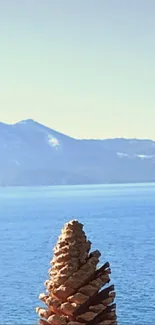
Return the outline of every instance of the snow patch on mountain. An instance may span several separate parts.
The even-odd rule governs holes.
[[[118,157],[123,158],[128,158],[126,157],[130,158],[128,157],[132,158],[147,159],[151,159],[155,158],[155,155],[151,155],[141,154],[134,154],[130,155],[126,153],[120,152],[118,152],[116,153]]]
[[[50,134],[48,134],[48,143],[53,147],[54,147],[58,148],[60,145],[60,143],[58,139],[54,137]]]
[[[135,156],[141,159],[150,159],[155,158],[155,155],[148,155],[142,154],[139,154],[135,155]]]
[[[129,157],[129,155],[125,153],[119,152],[117,152],[117,156],[121,157],[119,158]]]

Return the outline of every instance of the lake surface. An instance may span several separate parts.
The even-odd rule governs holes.
[[[84,230],[93,244],[92,249],[99,249],[102,253],[101,263],[109,261],[112,269],[112,281],[115,285],[117,296],[117,306],[118,324],[142,325],[155,324],[155,185],[150,183],[145,185],[123,185],[55,187],[25,188],[0,188],[0,195],[0,311],[0,324],[37,324],[37,317],[34,310],[39,303],[38,296],[40,292],[44,292],[44,281],[48,278],[47,273],[52,255],[52,251],[63,224],[71,219],[75,218],[84,223]]]

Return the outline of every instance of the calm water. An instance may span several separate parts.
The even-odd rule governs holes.
[[[117,186],[92,186],[33,188],[8,188],[0,189],[0,289],[0,324],[37,324],[37,317],[34,310],[39,303],[38,298],[39,293],[44,291],[43,283],[46,279],[53,247],[64,223],[73,218],[77,218],[84,223],[86,232],[89,238],[93,243],[93,248],[101,249],[102,255],[101,262],[110,261],[112,270],[112,280],[115,284],[117,295],[117,311],[119,324],[142,325],[155,324],[155,185],[121,185]]]

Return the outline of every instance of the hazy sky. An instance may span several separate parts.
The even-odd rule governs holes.
[[[155,0],[149,0],[24,0],[0,0],[0,121],[11,123],[21,119],[32,118],[53,128],[76,137],[99,138],[125,136],[123,137],[155,138],[155,18]]]

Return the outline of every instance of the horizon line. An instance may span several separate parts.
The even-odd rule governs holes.
[[[57,130],[42,123],[37,121],[37,120],[30,118],[26,118],[26,119],[16,121],[18,122],[7,123],[9,122],[4,122],[0,121],[0,124],[7,125],[7,126],[11,126],[28,122],[32,123],[36,123],[56,132],[69,137],[76,140],[81,140],[90,141],[88,140],[96,141],[113,140],[117,140],[136,141],[134,140],[141,141],[150,141],[155,142],[155,139],[149,138],[145,138],[127,137],[119,136],[104,138],[77,138],[70,135]]]

